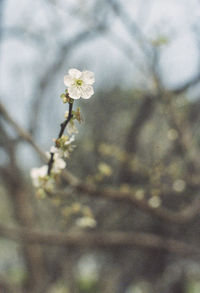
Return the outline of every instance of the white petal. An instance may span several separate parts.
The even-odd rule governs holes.
[[[69,75],[65,75],[64,78],[64,82],[65,86],[69,87],[69,86],[73,85],[74,81],[73,77]]]
[[[73,99],[79,99],[81,96],[81,90],[75,86],[72,86],[68,88],[68,92],[70,97]]]
[[[92,85],[95,81],[94,73],[90,71],[83,71],[82,74],[81,78],[84,82],[86,84]]]
[[[50,153],[57,153],[58,152],[58,148],[57,148],[54,146],[53,145],[50,149]]]
[[[88,227],[92,228],[96,226],[97,224],[95,220],[91,218],[87,217],[81,217],[83,218],[78,218],[76,221],[76,225],[82,228],[86,228]]]
[[[78,70],[74,68],[73,68],[68,71],[68,72],[71,77],[77,79],[79,79],[81,75],[81,71]]]
[[[55,153],[54,154],[54,161],[55,161],[60,158],[60,154],[59,151]]]
[[[32,177],[33,179],[38,177],[38,168],[32,168],[30,172],[31,179]]]
[[[34,179],[38,178],[39,177],[43,177],[47,175],[48,166],[46,165],[43,166],[39,168],[32,168],[30,172],[31,177]]]
[[[64,169],[66,166],[66,162],[64,160],[60,159],[59,160],[59,167],[60,169]]]
[[[40,175],[38,176],[42,177],[47,175],[48,167],[49,166],[45,165],[41,167],[40,170]]]
[[[32,179],[33,185],[33,186],[37,188],[40,187],[40,182],[38,178],[34,178]]]
[[[75,125],[68,124],[67,126],[67,130],[70,135],[74,133],[78,133],[78,130]],[[64,145],[67,145],[71,143],[68,141],[64,143],[66,144]]]
[[[60,173],[61,169],[64,169],[66,166],[66,164],[64,160],[60,158],[56,159],[55,160],[53,166],[53,172],[56,173]]]
[[[89,99],[94,93],[93,87],[89,85],[85,85],[81,87],[82,91],[81,92],[81,97],[84,99]]]

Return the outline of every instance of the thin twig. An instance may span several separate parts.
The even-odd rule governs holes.
[[[67,119],[62,123],[61,122],[60,128],[61,126],[59,134],[57,139],[61,138],[63,134],[65,129],[72,118],[73,116],[72,112],[73,104],[73,99],[70,99],[69,104],[69,111]],[[54,154],[52,151],[50,154],[50,158],[48,164],[48,175],[50,175],[53,165],[54,161]]]

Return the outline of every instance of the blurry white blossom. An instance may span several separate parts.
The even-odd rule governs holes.
[[[78,130],[74,123],[75,122],[71,120],[69,124],[68,122],[67,129],[67,130],[70,135],[74,133],[75,134],[79,133],[78,132]]]
[[[49,191],[53,189],[54,182],[53,179],[49,178],[49,176],[47,176],[48,167],[49,166],[45,165],[39,168],[32,168],[30,172],[30,176],[31,176],[34,187],[35,187],[39,189],[43,189]]]
[[[74,142],[75,139],[73,134],[70,138],[67,136],[63,136],[59,139],[56,140],[56,143],[60,146],[58,147],[52,146],[50,150],[50,152],[56,154],[55,156],[62,158],[62,157],[67,158],[69,157],[70,153],[71,152],[72,152],[75,146],[71,144]]]
[[[76,69],[73,68],[68,71],[68,75],[65,75],[64,78],[64,83],[68,88],[68,93],[71,99],[78,99],[82,97],[84,99],[89,99],[94,93],[94,91],[92,85],[95,82],[94,73],[90,71],[84,71],[82,72]]]
[[[148,201],[149,205],[153,208],[157,208],[161,205],[161,201],[160,197],[156,196],[152,196]]]
[[[80,217],[82,218],[78,218],[76,221],[76,225],[79,227],[84,228],[94,228],[97,224],[95,220],[93,218],[89,217]]]
[[[32,179],[33,183],[34,186],[36,187],[40,187],[41,183],[41,179],[45,176],[47,175],[48,166],[46,165],[43,166],[39,168],[32,168],[30,172],[30,175]]]
[[[66,166],[66,162],[58,155],[60,154],[55,154],[54,157],[54,161],[52,169],[52,172],[56,174],[60,173],[62,169],[64,169]]]
[[[52,173],[57,174],[59,174],[63,168],[64,169],[66,167],[66,163],[61,157],[59,152],[57,152],[56,147],[51,147],[50,151],[53,153],[54,153],[54,160],[52,169]],[[50,158],[50,154],[51,153],[47,152],[47,157]]]

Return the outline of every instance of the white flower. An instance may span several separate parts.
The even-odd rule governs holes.
[[[39,188],[44,180],[44,177],[47,176],[48,167],[49,166],[45,165],[39,168],[32,168],[30,172],[30,176],[31,176],[33,183],[33,185],[37,188]]]
[[[89,99],[94,93],[94,91],[92,85],[95,82],[94,73],[89,71],[84,71],[82,72],[76,69],[73,68],[68,71],[68,75],[65,75],[64,78],[64,84],[68,87],[68,91],[69,95],[72,99],[78,99],[81,97],[84,99]]]
[[[59,149],[57,147],[53,146],[50,148],[50,153],[58,153],[59,151]],[[50,157],[48,151],[47,153],[48,159]]]
[[[65,157],[63,158],[68,158],[70,154],[70,152],[72,152],[75,146],[73,144],[72,146],[72,141],[73,143],[75,139],[73,134],[67,141],[65,141],[64,145],[62,147],[58,148],[54,146],[51,147],[50,150],[51,153],[54,153],[54,159],[57,155],[57,159],[58,157],[60,158]],[[49,153],[48,156],[49,158]]]
[[[68,123],[67,128],[68,134],[70,134],[70,135],[74,133],[77,134],[78,132],[78,130],[74,123]]]
[[[70,145],[73,141],[74,143],[75,137],[73,134],[69,139],[70,140],[68,140],[63,144],[66,146]]]
[[[84,228],[93,228],[97,225],[96,221],[92,218],[88,217],[80,217],[82,218],[78,218],[76,221],[76,225],[79,227]]]
[[[54,156],[54,160],[53,167],[52,169],[53,173],[57,174],[61,172],[61,170],[65,168],[66,166],[66,162],[61,158],[60,158],[59,154],[55,154]]]

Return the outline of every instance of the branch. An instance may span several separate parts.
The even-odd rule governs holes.
[[[119,2],[120,1],[116,1],[110,0],[109,3],[113,11],[120,19],[124,25],[127,29],[127,30],[130,34],[130,35],[134,37],[134,40],[137,39],[139,45],[146,59],[149,55],[149,50],[147,41],[142,31],[135,21],[133,19],[132,20],[128,14]]]
[[[116,201],[127,202],[150,214],[168,222],[180,224],[183,224],[188,222],[195,218],[200,212],[200,198],[199,196],[194,199],[191,204],[181,210],[176,212],[170,210],[163,207],[154,208],[150,206],[146,200],[139,200],[135,197],[133,192],[124,192],[117,189],[106,187],[108,188],[100,189],[96,188],[95,186],[83,183],[81,180],[69,172],[70,171],[65,170],[62,174],[65,181],[70,185],[76,189],[77,191],[82,192],[88,195],[97,197],[101,198],[101,197]],[[28,142],[35,150],[40,156],[43,160],[47,161],[47,158],[45,154],[33,140],[32,137],[15,122],[8,113],[3,105],[0,102],[0,112],[3,116],[13,127],[21,138]]]
[[[70,99],[68,103],[69,103],[69,111],[67,119],[62,123],[61,122],[60,128],[61,126],[59,134],[57,139],[61,138],[63,134],[65,129],[72,118],[73,116],[72,111],[73,105],[73,101],[75,100],[71,99]],[[50,175],[52,167],[53,167],[54,159],[54,153],[51,152],[50,154],[50,158],[48,164],[48,175]]]
[[[191,87],[194,86],[200,82],[200,72],[190,80],[185,83],[179,87],[177,87],[176,89],[169,91],[173,94],[181,94],[187,90]]]
[[[134,114],[133,116],[132,123],[128,131],[125,141],[124,149],[126,153],[132,155],[136,153],[138,141],[138,139],[143,128],[148,121],[152,115],[155,108],[155,101],[156,97],[152,95],[146,95],[141,103],[140,107],[136,115]],[[126,162],[123,162],[120,167],[119,177],[122,182],[127,182],[135,180],[136,182],[137,177],[135,173],[132,177],[129,168],[127,168],[127,166]]]
[[[81,248],[98,248],[121,247],[136,247],[146,249],[159,249],[167,251],[175,254],[187,256],[198,255],[200,254],[200,250],[192,245],[187,243],[172,239],[165,238],[149,233],[125,232],[79,232],[64,233],[58,232],[48,232],[26,229],[28,228],[11,228],[0,224],[0,235],[11,240],[27,242],[28,243],[52,246],[61,246]]]

